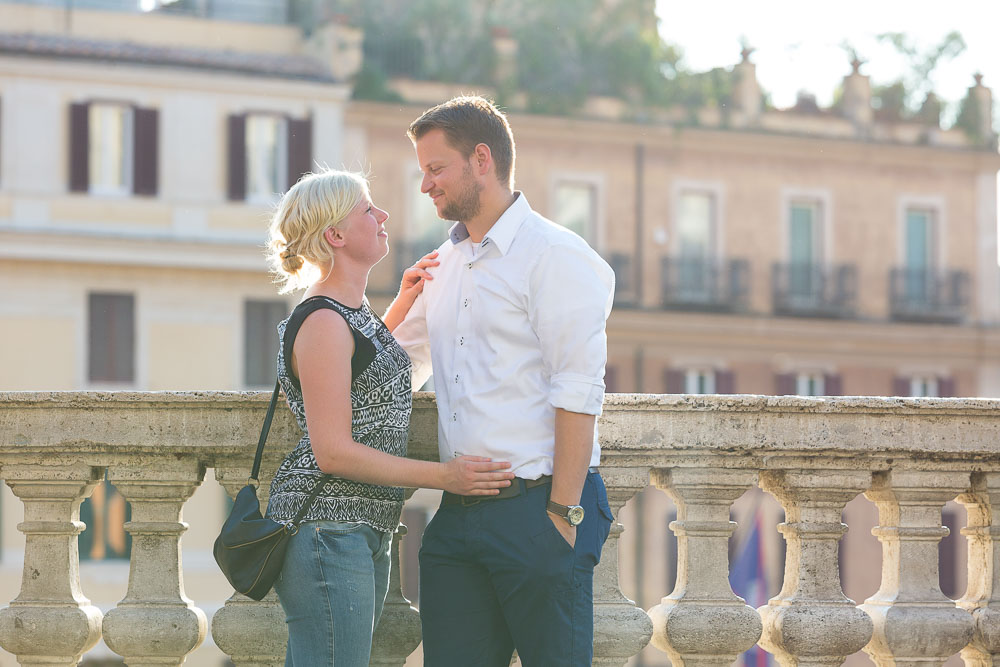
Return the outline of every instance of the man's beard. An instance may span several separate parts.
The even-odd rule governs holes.
[[[467,221],[478,215],[481,209],[481,204],[479,196],[484,187],[472,177],[472,169],[467,164],[463,171],[463,187],[456,198],[447,202],[439,215],[445,220],[460,221]]]

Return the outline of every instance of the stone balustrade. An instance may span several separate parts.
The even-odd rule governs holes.
[[[678,563],[675,588],[647,613],[622,595],[618,582],[618,524],[613,528],[595,577],[595,665],[622,666],[651,641],[676,665],[727,665],[756,642],[784,665],[835,665],[862,648],[877,665],[938,664],[959,652],[967,665],[1000,665],[1000,548],[1000,400],[614,395],[608,398],[600,425],[604,475],[614,513],[650,482],[670,496],[677,506]],[[24,505],[25,562],[19,595],[0,611],[0,644],[23,665],[73,665],[101,638],[130,665],[177,665],[207,637],[209,618],[185,593],[178,546],[187,525],[180,518],[184,504],[210,469],[230,495],[244,484],[267,398],[266,394],[216,393],[0,393],[0,476]],[[126,529],[133,538],[127,595],[103,616],[81,589],[77,541],[80,503],[107,474],[133,507]],[[736,526],[730,519],[731,503],[754,485],[773,495],[785,509],[785,522],[777,526],[787,543],[783,589],[760,610],[749,607],[730,589],[727,539]],[[238,666],[283,664],[285,633],[282,612],[274,594],[257,603],[235,593],[209,620],[213,640]],[[873,531],[883,546],[881,589],[866,601],[850,601],[841,590],[837,543],[846,530],[840,515],[846,503],[861,492],[878,507],[879,525]],[[941,522],[941,507],[954,499],[968,509],[968,592],[958,601],[949,600],[939,589],[938,543],[949,530]],[[402,665],[419,642],[419,618],[402,594],[396,573],[376,637],[372,665]],[[417,395],[411,432],[411,456],[430,458],[436,454],[436,416],[432,395]],[[299,436],[288,411],[278,411],[264,463],[265,478]]]

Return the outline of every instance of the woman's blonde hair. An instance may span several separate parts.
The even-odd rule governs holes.
[[[305,288],[323,277],[332,265],[333,253],[323,234],[329,228],[338,227],[368,192],[368,182],[363,174],[345,171],[325,170],[320,172],[306,174],[284,194],[277,206],[270,225],[267,255],[281,294]]]

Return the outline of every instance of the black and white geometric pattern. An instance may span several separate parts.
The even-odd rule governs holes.
[[[408,428],[412,405],[411,366],[409,358],[382,322],[373,314],[367,301],[358,309],[352,309],[326,297],[314,297],[306,301],[322,300],[321,307],[337,311],[344,317],[357,339],[362,335],[374,348],[372,359],[353,379],[350,391],[352,407],[352,432],[354,441],[395,456],[406,456]],[[267,517],[280,522],[291,521],[323,474],[317,466],[308,433],[301,390],[296,379],[290,375],[282,352],[286,329],[290,318],[279,323],[278,376],[289,406],[304,435],[298,444],[284,459],[271,483]],[[335,476],[328,481],[302,520],[328,520],[363,523],[383,532],[392,532],[397,528],[403,504],[403,489],[359,482]],[[357,344],[355,354],[362,352]]]

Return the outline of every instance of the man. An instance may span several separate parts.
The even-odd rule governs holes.
[[[510,487],[487,499],[444,494],[442,504],[425,531],[419,557],[424,660],[429,667],[507,667],[515,647],[525,667],[590,666],[593,638],[593,572],[612,520],[603,481],[596,469],[600,456],[595,422],[602,409],[606,355],[605,325],[613,301],[614,275],[609,266],[578,236],[533,212],[523,194],[512,190],[515,152],[513,137],[505,116],[482,97],[461,97],[428,110],[408,128],[423,176],[422,191],[431,197],[441,218],[456,221],[437,258],[440,265],[395,334],[414,362],[414,386],[421,386],[433,365],[439,418],[439,448],[442,461],[467,453],[509,462],[516,476]]]

